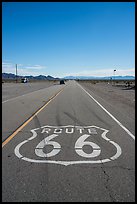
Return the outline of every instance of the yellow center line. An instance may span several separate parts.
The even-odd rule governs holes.
[[[56,97],[62,92],[65,87],[63,87],[59,92],[52,96],[46,104],[45,104],[39,109],[25,122],[14,132],[2,143],[2,147],[4,147],[12,138],[18,134],[18,132],[22,130],[35,116],[40,112],[54,99],[56,98],[54,97]]]

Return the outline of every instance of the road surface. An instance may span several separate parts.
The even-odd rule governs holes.
[[[112,101],[107,99],[108,96],[103,98],[100,91],[97,92],[95,88],[75,81],[69,81],[64,85],[60,85],[48,86],[42,89],[20,94],[17,96],[13,94],[11,98],[7,98],[3,99],[2,108],[2,194],[2,202],[135,202],[135,133],[134,102],[131,105],[127,103],[130,112],[126,118],[126,108],[120,108],[116,102],[113,104],[114,98]],[[111,90],[116,90],[112,86]],[[113,105],[116,104],[117,108]]]

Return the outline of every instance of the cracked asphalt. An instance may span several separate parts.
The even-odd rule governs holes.
[[[3,94],[3,100],[7,101],[2,104],[2,139],[3,143],[2,154],[2,202],[135,202],[135,94],[134,90],[124,90],[120,87],[112,86],[111,84],[101,83],[94,84],[85,82],[68,81],[63,85],[52,84],[48,85],[37,84],[37,88],[32,85],[28,91],[23,86],[22,93],[20,87],[14,86],[9,88],[5,86]],[[7,93],[12,89],[10,97]]]

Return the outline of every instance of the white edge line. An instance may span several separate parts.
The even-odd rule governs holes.
[[[9,99],[6,100],[1,103],[7,103],[5,102],[11,101],[24,96],[31,94],[35,92],[42,91],[44,89],[48,88],[50,87],[46,87],[44,88],[30,92],[16,97]]]
[[[123,125],[108,111],[95,99],[94,98],[94,97],[89,94],[80,84],[78,84],[79,88],[80,86],[82,90],[83,89],[89,96],[91,98],[106,112],[117,124],[127,132],[129,136],[131,136],[135,141],[135,136]]]

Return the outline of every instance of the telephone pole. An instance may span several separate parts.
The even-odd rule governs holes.
[[[16,65],[16,84],[17,82],[17,63]]]

